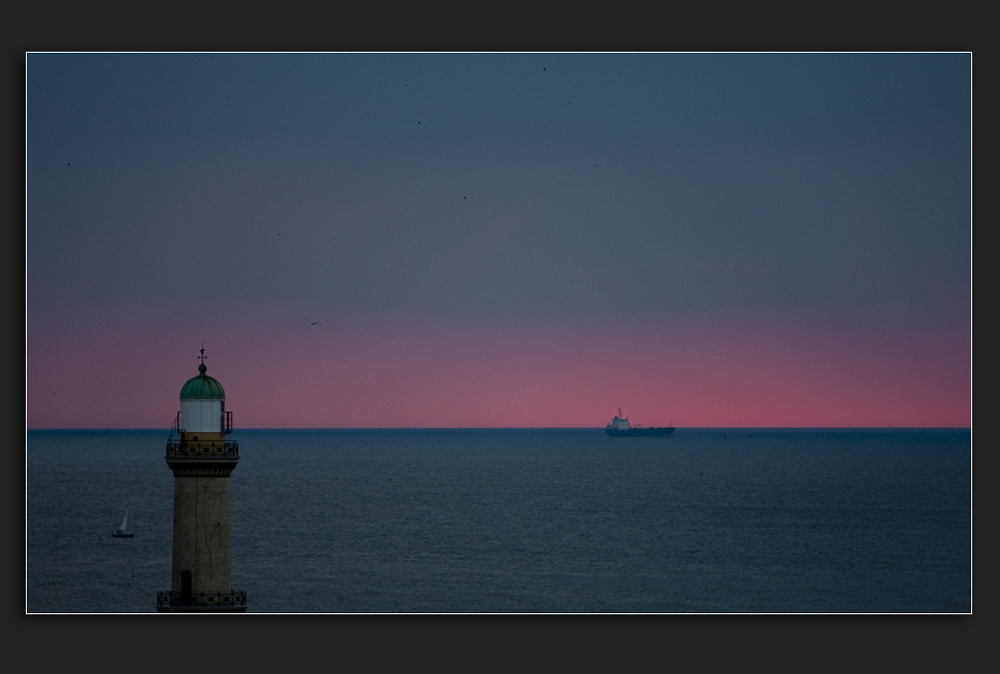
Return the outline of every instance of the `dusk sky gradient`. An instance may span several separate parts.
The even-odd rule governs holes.
[[[27,55],[26,423],[29,428],[169,428],[204,341],[209,374],[220,379],[239,427],[601,427],[621,408],[634,423],[688,427],[967,427],[971,425],[971,54],[32,54]]]

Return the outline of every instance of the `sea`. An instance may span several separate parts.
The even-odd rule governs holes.
[[[972,613],[972,458],[970,429],[679,429],[670,437],[611,438],[600,429],[237,430],[228,438],[239,443],[240,460],[230,479],[233,586],[247,593],[248,614],[633,614]],[[164,460],[167,430],[31,430],[26,432],[25,613],[155,613],[157,591],[170,590],[173,477]],[[112,538],[127,509],[134,538]]]

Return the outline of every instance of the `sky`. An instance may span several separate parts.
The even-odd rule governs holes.
[[[329,53],[323,54],[31,53],[26,55],[26,428],[169,428],[204,344],[208,373],[223,383],[235,428],[603,427],[619,409],[635,424],[692,427],[967,427],[971,425],[971,53]]]

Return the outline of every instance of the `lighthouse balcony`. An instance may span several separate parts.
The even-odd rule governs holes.
[[[186,594],[181,592],[163,591],[157,593],[157,612],[246,612],[247,606],[246,591],[233,591],[226,593],[200,593]]]
[[[226,458],[239,459],[238,442],[211,440],[204,440],[195,442],[173,441],[166,442],[166,458],[195,458],[199,457],[208,458]]]

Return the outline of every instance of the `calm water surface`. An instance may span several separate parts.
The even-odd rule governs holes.
[[[854,430],[680,429],[670,438],[609,438],[601,430],[274,430],[238,430],[230,437],[240,443],[240,461],[231,478],[234,589],[247,591],[250,612],[971,612],[971,434],[969,430]],[[170,585],[173,477],[164,460],[166,431],[34,431],[27,433],[26,608],[28,612],[154,612],[156,593]],[[127,507],[134,539],[111,538]]]

